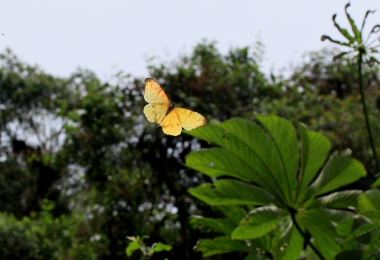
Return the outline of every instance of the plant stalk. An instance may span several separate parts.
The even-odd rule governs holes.
[[[298,223],[295,217],[296,211],[293,209],[289,209],[293,224],[304,239],[304,240],[312,249],[319,257],[322,260],[326,260],[325,258],[319,250],[314,245],[306,235],[301,228]]]
[[[363,57],[363,52],[359,50],[358,61],[358,66],[359,84],[363,109],[363,111],[365,118],[366,126],[369,138],[370,145],[372,150],[375,161],[376,167],[376,175],[380,173],[380,167],[378,158],[374,141],[372,133],[370,126],[368,113],[366,104],[365,95],[363,87],[362,67]]]

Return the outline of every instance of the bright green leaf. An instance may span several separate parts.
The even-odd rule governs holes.
[[[153,245],[151,250],[150,251],[150,255],[152,255],[157,252],[165,251],[169,251],[173,248],[171,247],[173,246],[167,245],[159,242]]]
[[[133,242],[129,243],[128,247],[126,248],[126,252],[127,256],[131,256],[134,251],[140,249],[140,245],[138,241],[131,241]]]
[[[232,239],[252,239],[260,237],[264,235],[277,228],[279,224],[289,217],[287,212],[279,208],[271,206],[267,206],[265,207],[261,207],[256,209],[249,213],[247,217],[241,221],[240,225],[235,230],[232,234]]]
[[[278,155],[277,159],[282,166],[283,172],[273,172],[276,179],[280,184],[282,190],[287,199],[288,203],[291,204],[295,199],[295,193],[297,189],[297,176],[299,161],[299,156],[298,143],[295,129],[293,125],[290,121],[284,119],[276,116],[263,116],[257,115],[256,117],[264,126],[271,136],[271,138],[275,145]]]
[[[352,207],[357,207],[358,205],[358,200],[359,196],[363,193],[359,190],[349,190],[347,191],[336,192],[325,196],[323,196],[316,199],[316,203],[319,203],[319,205],[324,207],[331,208],[343,208],[341,209]]]
[[[300,200],[303,201],[307,199],[308,186],[315,177],[319,170],[323,165],[331,148],[331,144],[327,138],[321,134],[317,133],[318,132],[307,131],[305,127],[301,123],[298,128],[300,136],[302,148],[301,157],[301,161],[299,177],[301,183],[299,193]]]
[[[312,185],[313,189],[315,189],[316,195],[318,195],[329,192],[358,180],[362,177],[366,176],[366,171],[363,165],[356,160],[350,157],[350,151],[345,152],[340,154],[335,153],[331,156],[326,164],[323,169],[321,173]]]

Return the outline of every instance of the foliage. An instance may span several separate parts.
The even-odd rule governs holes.
[[[350,150],[339,153],[335,152],[328,156],[331,145],[327,138],[318,133],[306,130],[303,125],[298,125],[298,133],[289,121],[273,116],[256,116],[257,123],[238,118],[219,123],[214,123],[189,133],[194,136],[220,146],[190,153],[186,159],[186,165],[216,179],[213,184],[203,184],[191,190],[190,193],[210,205],[219,207],[225,215],[223,219],[197,217],[192,220],[192,224],[210,228],[221,235],[212,240],[202,239],[198,248],[207,256],[234,251],[242,251],[263,259],[296,259],[301,253],[305,242],[309,247],[304,253],[314,258],[314,254],[323,259],[331,259],[336,255],[354,249],[366,256],[376,253],[378,243],[379,225],[355,213],[362,206],[361,212],[368,212],[363,209],[365,194],[358,190],[338,190],[366,175],[363,165],[350,157]],[[369,230],[373,231],[373,238],[365,242],[357,239]],[[379,194],[371,193],[373,202],[379,200]],[[378,214],[379,210],[372,208],[372,214]],[[358,204],[358,197],[363,202]]]
[[[54,207],[53,203],[47,202],[43,207],[43,211],[31,217],[23,217],[20,221],[11,215],[4,213],[0,213],[0,242],[1,240],[0,254],[3,259],[26,259],[30,260],[39,259],[96,259],[101,251],[105,248],[105,241],[98,241],[91,238],[93,234],[89,234],[84,219],[73,214],[72,216],[61,216],[57,218],[52,215],[51,211]]]
[[[150,247],[146,246],[143,241],[146,236],[143,236],[141,239],[138,235],[137,237],[128,237],[128,239],[133,241],[128,245],[126,249],[126,253],[128,257],[130,257],[134,251],[140,249],[143,255],[144,256],[148,259],[150,258],[157,253],[164,251],[169,251],[173,248],[171,246],[160,243],[155,243]]]

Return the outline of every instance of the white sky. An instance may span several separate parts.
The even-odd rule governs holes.
[[[263,70],[268,73],[273,67],[275,72],[291,63],[296,64],[301,61],[302,54],[308,51],[316,51],[330,44],[319,40],[323,33],[342,40],[331,19],[334,13],[338,14],[337,20],[342,26],[349,28],[343,9],[348,0],[293,0],[289,1],[279,0],[234,0],[199,0],[185,1],[163,0],[159,1],[95,0],[88,1],[72,0],[61,1],[41,0],[37,1],[25,0],[8,1],[0,0],[0,52],[4,52],[5,48],[10,47],[21,60],[33,65],[37,64],[47,72],[57,76],[68,76],[79,67],[92,70],[103,80],[107,80],[120,70],[142,78],[149,77],[146,67],[146,58],[156,56],[168,61],[177,58],[179,54],[190,53],[193,47],[203,39],[216,40],[218,49],[225,53],[232,47],[253,46],[258,34],[265,47]],[[379,9],[380,0],[352,0],[349,11],[360,26],[367,9]],[[367,20],[367,30],[371,29],[373,25],[380,22],[380,10],[374,14]]]

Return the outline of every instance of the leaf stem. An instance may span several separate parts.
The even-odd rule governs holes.
[[[363,87],[362,67],[363,59],[363,52],[364,51],[360,50],[358,56],[358,64],[359,84],[363,109],[363,111],[365,118],[366,126],[369,138],[370,145],[372,150],[376,165],[376,167],[377,175],[380,171],[380,167],[376,149],[373,138],[372,133],[370,126],[368,113],[366,104],[365,95]]]
[[[289,208],[290,213],[292,220],[292,221],[294,225],[298,231],[302,236],[304,239],[304,240],[312,249],[322,260],[326,260],[324,256],[322,254],[314,245],[306,235],[303,231],[299,224],[298,223],[296,219],[295,215],[297,212],[297,211],[291,208]]]

